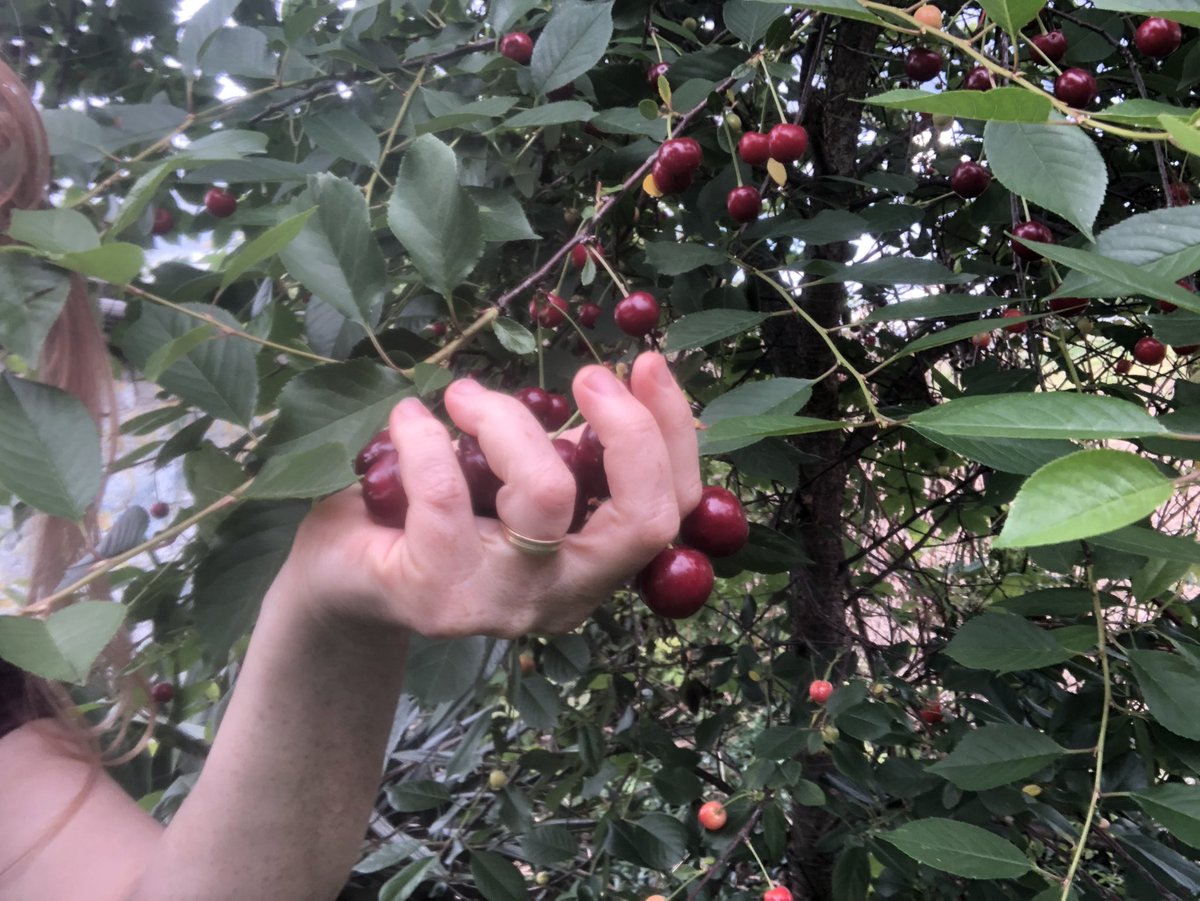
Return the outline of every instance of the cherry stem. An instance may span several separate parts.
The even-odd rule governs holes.
[[[765,76],[765,81],[772,98],[781,123],[788,121],[779,97],[777,93],[765,59],[760,56],[759,61]]]
[[[606,271],[617,288],[621,293],[622,297],[629,296],[629,292],[628,287],[603,256],[594,255],[595,260],[600,263]]]
[[[740,168],[736,145],[733,139],[732,131],[727,122],[723,117],[722,123],[730,148],[737,185],[738,187],[742,187],[744,183]]]

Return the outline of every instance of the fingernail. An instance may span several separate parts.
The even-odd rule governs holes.
[[[419,399],[412,397],[401,400],[396,406],[393,412],[393,416],[402,419],[411,419],[419,417],[431,415]]]
[[[486,390],[479,382],[471,378],[463,378],[454,382],[452,387],[455,393],[471,395],[478,394]]]
[[[585,383],[589,389],[606,396],[618,396],[624,391],[623,386],[615,377],[603,369],[596,369],[586,376]]]

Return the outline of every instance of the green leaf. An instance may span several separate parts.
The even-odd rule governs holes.
[[[48,514],[79,521],[100,490],[102,461],[99,435],[96,425],[81,402],[74,396],[57,388],[4,373],[0,383],[0,484],[31,506]]]
[[[1186,118],[1191,111],[1174,105],[1153,100],[1135,98],[1118,102],[1093,115],[1098,119],[1153,129],[1159,126],[1160,116],[1181,117]]]
[[[1189,154],[1200,154],[1200,129],[1195,125],[1175,116],[1163,115],[1158,120],[1163,129],[1169,133],[1173,143]]]
[[[664,350],[677,351],[702,347],[728,337],[741,334],[756,328],[768,318],[767,314],[727,309],[711,309],[687,315],[672,323],[668,330],[664,343]]]
[[[438,863],[438,858],[434,856],[429,856],[411,862],[380,887],[378,895],[378,901],[407,901],[426,879],[426,875],[433,866]]]
[[[863,320],[867,323],[948,318],[972,314],[1008,304],[1009,300],[1001,297],[986,295],[979,296],[968,295],[936,294],[910,300],[887,304],[874,310]]]
[[[809,731],[801,727],[784,725],[765,729],[754,739],[753,748],[756,755],[761,758],[775,760],[785,760],[793,757],[806,747]]]
[[[845,282],[857,282],[864,285],[914,285],[949,284],[973,280],[973,276],[954,273],[939,263],[931,260],[895,256],[839,266],[835,272],[816,280],[813,284]]]
[[[1035,204],[1060,215],[1072,223],[1091,241],[1094,222],[1104,199],[1107,187],[1107,167],[1093,140],[1081,129],[1073,126],[988,122],[984,132],[984,148],[992,172],[1004,186]]]
[[[537,349],[537,344],[534,335],[522,325],[511,319],[499,317],[492,324],[493,331],[500,344],[507,350],[517,355],[526,355],[534,353]]]
[[[1153,529],[1136,526],[1129,526],[1115,531],[1093,536],[1089,539],[1089,543],[1099,546],[1155,559],[1168,560],[1186,563],[1193,565],[1200,565],[1200,541],[1195,537],[1166,535]]]
[[[579,843],[573,833],[561,826],[547,825],[532,828],[523,838],[521,844],[522,856],[536,867],[549,867],[573,859],[578,852]]]
[[[844,846],[838,853],[834,863],[832,888],[833,892],[832,901],[866,901],[872,880],[870,854],[862,846]]]
[[[199,637],[209,657],[220,665],[224,664],[230,649],[250,628],[256,618],[260,603],[291,549],[299,523],[312,507],[305,501],[256,501],[239,506],[221,524],[209,551],[196,570],[193,613]]]
[[[661,275],[674,277],[707,265],[718,265],[726,262],[726,255],[716,248],[706,244],[667,242],[653,242],[646,245],[646,262]]]
[[[721,5],[721,12],[726,28],[747,46],[752,46],[764,35],[772,22],[782,14],[782,10],[776,5],[755,0],[729,0]]]
[[[404,680],[404,690],[422,703],[428,705],[457,699],[471,689],[481,672],[489,643],[487,639],[478,636],[449,640],[436,640],[413,634],[410,644]]]
[[[1193,0],[1093,0],[1092,6],[1099,10],[1134,13],[1145,16],[1161,16],[1187,25],[1200,26],[1200,11],[1196,10]]]
[[[1132,453],[1108,449],[1087,449],[1068,455],[1045,465],[1026,480],[1014,499],[1000,535],[994,543],[994,547],[1027,547],[1059,543],[1105,533],[1130,524],[1150,514],[1173,495],[1174,485],[1151,461]]]
[[[549,103],[523,111],[511,117],[502,124],[505,128],[541,127],[564,124],[589,122],[596,114],[592,107],[586,102],[574,100]]]
[[[955,399],[911,416],[907,424],[935,442],[940,435],[980,438],[1085,439],[1128,438],[1161,434],[1167,430],[1141,407],[1115,398],[1057,391],[1047,392],[972,396]]]
[[[208,324],[202,324],[165,344],[153,352],[143,367],[143,376],[150,381],[157,381],[164,371],[169,368],[197,347],[214,337],[216,333],[214,327]]]
[[[1037,15],[1044,5],[1041,0],[980,0],[980,4],[990,17],[1008,33],[1013,34],[1029,22]]]
[[[616,857],[651,869],[667,871],[677,865],[686,852],[688,842],[687,831],[683,824],[671,817],[661,814],[651,814],[636,822],[620,819],[608,820],[608,851]]]
[[[200,57],[206,45],[229,18],[240,3],[240,0],[209,0],[189,18],[180,39],[177,57],[183,66],[184,74],[190,79],[198,65]]]
[[[262,450],[269,455],[283,455],[332,443],[340,443],[357,450],[386,423],[391,408],[401,399],[413,393],[412,386],[396,373],[369,360],[359,359],[350,362],[321,366],[296,376],[283,388],[279,400],[279,415],[265,439]]]
[[[356,478],[350,464],[351,452],[342,443],[328,443],[289,454],[271,456],[254,480],[246,496],[261,499],[321,497],[353,484]]]
[[[468,188],[468,192],[479,213],[483,240],[489,242],[501,242],[527,240],[540,240],[540,236],[533,230],[518,199],[510,193],[498,189],[478,188]]]
[[[44,679],[84,685],[96,659],[116,633],[124,619],[126,609],[120,604],[102,601],[80,601],[52,614],[44,620],[26,617],[0,616],[0,657]]]
[[[994,602],[993,607],[1024,617],[1033,617],[1044,616],[1068,618],[1091,614],[1093,607],[1092,593],[1088,589],[1052,588],[1038,590],[1012,598],[1005,598]],[[1111,594],[1101,593],[1101,604],[1106,607],[1118,605],[1119,600]]]
[[[554,4],[551,17],[535,43],[529,71],[535,92],[543,95],[572,82],[595,66],[606,52],[613,32],[612,2],[581,2],[577,0],[565,0]]]
[[[185,156],[187,161],[212,161],[239,160],[248,155],[263,153],[267,151],[268,137],[265,133],[239,129],[225,129],[204,134],[188,145]]]
[[[991,832],[973,824],[942,818],[927,818],[908,822],[892,832],[881,833],[879,837],[921,863],[945,872],[971,879],[1008,879],[1017,878],[1032,870],[1032,865],[1017,847]]]
[[[1106,229],[1097,236],[1095,250],[1100,256],[1137,266],[1142,271],[1170,284],[1200,268],[1200,206],[1190,205],[1156,210],[1131,216]],[[1123,283],[1114,283],[1089,277],[1081,271],[1069,272],[1055,295],[1096,297],[1119,296],[1130,293],[1131,288]]]
[[[784,378],[769,378],[742,384],[708,403],[700,417],[703,423],[710,426],[722,420],[738,416],[749,416],[767,414],[791,415],[797,412],[808,402],[812,392],[812,382],[806,379]]]
[[[1132,793],[1132,799],[1148,814],[1156,819],[1166,827],[1172,836],[1195,848],[1200,848],[1200,785],[1173,783],[1155,786]]]
[[[858,20],[879,25],[880,19],[864,8],[855,0],[820,0],[820,2],[806,4],[806,8],[825,13],[838,17]],[[776,3],[783,3],[783,0],[770,0]]]
[[[1200,697],[1200,668],[1182,656],[1160,651],[1132,650],[1126,652],[1135,678],[1153,718],[1171,732],[1194,741],[1200,741],[1200,721],[1195,712],[1196,697]]]
[[[412,143],[401,165],[399,176],[389,201],[387,219],[391,230],[404,246],[427,285],[446,297],[471,273],[482,252],[483,242],[479,214],[469,195],[459,184],[457,159],[453,150],[432,135],[423,135]]]
[[[1049,98],[1018,87],[998,87],[988,91],[953,90],[937,93],[914,89],[895,89],[862,101],[868,104],[940,115],[950,115],[956,118],[1011,122],[1045,123],[1052,107]]]
[[[309,217],[300,231],[278,254],[291,275],[322,300],[347,318],[360,323],[369,321],[370,311],[382,302],[386,289],[386,269],[384,259],[372,232],[368,208],[362,191],[350,181],[326,173],[309,177],[307,189],[293,204],[296,215],[314,205],[317,211]]]
[[[182,163],[176,158],[161,162],[140,176],[126,192],[117,214],[107,232],[107,237],[112,240],[137,221],[143,211],[154,199],[164,182]]]
[[[222,292],[243,274],[262,261],[282,252],[299,234],[310,218],[317,211],[314,207],[286,219],[245,244],[226,260],[220,287]]]
[[[1120,293],[1128,293],[1172,302],[1184,309],[1200,313],[1200,297],[1177,285],[1173,280],[1152,274],[1138,266],[1078,249],[1032,241],[1023,241],[1046,258],[1098,279],[1122,287]]]
[[[100,247],[100,237],[92,223],[80,212],[70,209],[25,210],[15,209],[12,213],[8,234],[12,239],[49,253],[70,253],[87,251]]]
[[[968,459],[976,461],[999,471],[1024,475],[1030,475],[1041,467],[1078,449],[1076,445],[1064,440],[1038,440],[999,438],[973,438],[940,434],[936,438],[936,443]]]
[[[470,857],[470,869],[477,889],[487,901],[527,901],[528,891],[524,878],[516,867],[514,863],[497,853],[486,851],[472,851]]]
[[[15,254],[0,254],[0,345],[31,363],[38,360],[47,334],[62,310],[70,289],[69,278],[59,270],[44,265],[33,257]]]
[[[314,144],[342,158],[375,169],[381,154],[381,146],[374,129],[345,107],[324,107],[320,112],[306,117],[303,121],[304,132]]]
[[[121,242],[113,242],[85,251],[60,254],[52,258],[56,265],[117,286],[128,284],[139,274],[144,263],[144,253],[142,248],[132,244]]]
[[[743,238],[748,241],[768,238],[787,237],[802,241],[808,244],[820,244],[855,240],[871,230],[871,224],[866,217],[843,210],[822,210],[807,220],[790,212],[759,220],[747,227],[743,233]]]
[[[431,780],[411,780],[389,786],[386,792],[390,805],[399,813],[411,813],[434,809],[451,801],[450,792],[444,784]]]
[[[519,680],[513,702],[525,723],[533,729],[544,731],[552,730],[557,724],[561,706],[558,690],[547,680],[540,676],[528,676]]]
[[[897,359],[927,350],[964,340],[978,334],[998,330],[1006,326],[1029,321],[1040,317],[1027,315],[1017,317],[984,319],[955,324],[946,328],[927,333],[907,344],[895,355]]]
[[[1064,749],[1040,731],[1028,727],[1004,724],[987,725],[968,733],[949,755],[928,768],[929,772],[938,774],[963,790],[972,791],[984,791],[1024,779],[1051,763],[1064,753]]]
[[[739,416],[721,420],[705,431],[700,433],[700,451],[702,455],[722,454],[754,444],[764,438],[795,435],[843,429],[846,425],[841,422],[804,417],[775,415]]]
[[[975,669],[985,669],[1000,673],[1039,668],[1063,662],[1071,656],[1051,635],[1021,617],[1006,614],[986,613],[970,620],[961,626],[944,650],[945,654],[964,666]]]
[[[254,360],[256,347],[245,339],[223,335],[220,339],[204,341],[187,350],[186,354],[169,365],[156,380],[163,388],[215,417],[243,425],[249,425],[257,400],[258,379]],[[138,317],[125,331],[121,343],[123,351],[134,365],[145,372],[156,352],[187,335],[187,342],[193,341],[198,320],[179,311],[150,304],[142,304]],[[216,319],[223,325],[238,329],[238,323],[227,311],[209,304],[185,304],[184,307]]]

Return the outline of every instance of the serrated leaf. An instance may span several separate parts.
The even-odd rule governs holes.
[[[47,334],[63,309],[70,289],[69,277],[57,269],[47,266],[31,256],[4,253],[0,258],[0,345],[30,362],[38,360]]]
[[[1072,126],[989,122],[984,130],[984,148],[992,173],[1004,186],[1035,204],[1060,215],[1072,223],[1091,241],[1094,222],[1104,200],[1107,187],[1107,167],[1093,140],[1082,129]]]
[[[700,417],[703,423],[710,426],[722,420],[738,416],[769,414],[791,415],[799,411],[806,404],[812,393],[811,380],[781,377],[748,382],[731,390],[709,402]]]
[[[523,838],[521,844],[522,856],[536,867],[549,867],[573,859],[578,851],[579,842],[569,830],[560,826],[549,825],[532,828]]]
[[[1137,521],[1148,515],[1172,496],[1175,486],[1151,461],[1132,453],[1108,449],[1088,449],[1064,456],[1045,465],[1026,480],[1013,501],[1000,535],[994,543],[995,547],[1027,547],[1060,543],[1109,532]]]
[[[607,50],[613,32],[612,13],[612,2],[581,2],[577,0],[565,0],[554,5],[551,17],[535,43],[530,64],[530,77],[536,93],[543,95],[572,82],[595,66]]]
[[[249,488],[245,497],[263,499],[320,497],[342,489],[355,482],[356,477],[350,465],[351,452],[341,443],[333,442],[287,454],[270,457]]]
[[[526,355],[534,353],[537,349],[536,339],[531,332],[515,320],[500,317],[493,321],[492,328],[494,333],[501,346],[515,354]]]
[[[436,640],[415,634],[410,640],[410,644],[404,681],[404,690],[423,704],[429,705],[457,699],[469,690],[481,673],[489,640],[478,636],[448,640]]]
[[[528,676],[518,681],[513,703],[527,725],[534,729],[543,731],[552,730],[557,724],[561,706],[558,690],[545,678],[538,676]]]
[[[912,415],[907,424],[935,442],[942,435],[982,438],[998,437],[1040,439],[1099,439],[1140,437],[1160,434],[1167,430],[1141,407],[1115,398],[1064,392],[1040,392],[962,397]]]
[[[433,809],[451,801],[450,792],[444,784],[430,780],[410,780],[389,786],[386,792],[390,805],[399,813],[410,813]]]
[[[1100,10],[1134,13],[1145,16],[1161,16],[1187,25],[1200,26],[1200,11],[1196,10],[1192,0],[1093,0],[1093,7]]]
[[[51,258],[57,265],[75,272],[118,286],[127,284],[139,274],[144,263],[144,253],[142,248],[132,244],[120,242],[113,242],[85,251],[59,254]]]
[[[868,323],[948,318],[977,313],[1010,303],[1010,299],[986,295],[980,296],[968,295],[936,294],[925,297],[888,304],[872,311],[863,321]]]
[[[81,685],[85,683],[94,662],[116,633],[125,616],[125,608],[120,604],[102,601],[80,601],[52,614],[44,620],[24,617],[8,616],[0,617],[0,657],[42,678]]]
[[[664,350],[677,351],[701,347],[729,337],[747,332],[757,327],[768,318],[767,314],[729,309],[712,309],[686,315],[670,325],[664,343]]]
[[[49,253],[70,253],[88,251],[100,246],[99,234],[88,218],[75,209],[26,210],[16,209],[12,211],[8,234],[12,239]]]
[[[501,242],[525,240],[540,240],[540,236],[533,230],[518,199],[510,193],[498,189],[478,188],[468,188],[468,192],[479,212],[483,240],[489,242]]]
[[[1172,143],[1189,154],[1200,154],[1200,129],[1196,125],[1175,116],[1164,115],[1158,117],[1158,121],[1162,128],[1170,134]]]
[[[1153,529],[1136,526],[1129,526],[1115,531],[1093,536],[1089,539],[1089,543],[1102,547],[1156,559],[1186,563],[1192,565],[1200,565],[1200,542],[1196,537],[1167,535]]]
[[[844,429],[845,423],[807,417],[772,415],[730,417],[716,423],[708,429],[700,433],[700,451],[703,456],[725,453],[754,444],[764,438],[787,436]]]
[[[1005,614],[987,613],[973,618],[960,627],[944,650],[945,654],[966,667],[1002,673],[1039,668],[1063,662],[1071,656],[1050,634],[1021,617]]]
[[[674,276],[686,273],[706,265],[717,265],[726,262],[726,255],[716,248],[706,244],[667,242],[653,242],[646,245],[646,262],[661,275]]]
[[[1049,116],[1052,106],[1049,98],[1018,87],[998,87],[988,91],[952,90],[938,93],[914,89],[895,89],[862,101],[871,105],[951,116],[955,118],[1010,122],[1044,123]]]
[[[980,4],[990,17],[1006,31],[1013,34],[1029,22],[1037,15],[1044,5],[1041,0],[980,0]]]
[[[381,153],[380,143],[374,129],[348,109],[341,107],[325,108],[305,118],[303,122],[305,133],[314,144],[342,158],[375,169]]]
[[[1032,864],[1016,846],[991,832],[973,824],[942,818],[927,818],[909,822],[890,832],[881,833],[879,837],[920,862],[939,870],[972,879],[1008,879],[1017,878],[1032,870]]]
[[[132,505],[124,510],[96,546],[95,556],[99,559],[108,559],[119,555],[135,547],[143,541],[149,522],[149,515],[142,506]]]
[[[1064,753],[1064,749],[1040,731],[1027,727],[1004,724],[994,724],[969,732],[950,754],[927,769],[938,774],[963,790],[984,791],[1024,779],[1051,763]]]
[[[518,113],[501,124],[504,128],[543,127],[547,126],[590,121],[596,114],[590,104],[576,100],[547,103]]]
[[[434,856],[428,856],[412,862],[407,865],[380,887],[377,901],[407,901],[425,880],[429,872],[438,862],[438,858]]]
[[[495,852],[481,851],[472,851],[470,857],[470,868],[477,890],[481,892],[486,901],[525,901],[528,897],[528,891],[524,878],[513,862]]]
[[[753,0],[729,0],[721,5],[721,12],[726,28],[748,46],[754,45],[766,32],[771,23],[783,13],[777,5]]]
[[[264,232],[238,249],[225,263],[220,289],[224,290],[241,276],[262,261],[282,252],[299,234],[310,218],[317,211],[314,207],[290,217]]]
[[[109,239],[114,238],[138,220],[142,212],[156,196],[166,178],[181,164],[177,158],[161,162],[140,176],[125,194],[118,212],[107,232]]]
[[[775,760],[790,759],[806,746],[809,730],[796,726],[778,726],[765,729],[755,738],[753,746],[755,754],[761,758]]]
[[[81,402],[73,395],[49,385],[17,378],[10,373],[3,373],[0,382],[0,484],[33,507],[51,515],[79,521],[95,499],[100,488],[102,463],[99,434],[96,425]]]
[[[185,73],[189,78],[197,67],[202,52],[215,33],[224,25],[239,4],[241,0],[210,0],[194,12],[187,22],[179,42],[178,59],[182,63]]]
[[[1033,241],[1023,241],[1027,245],[1046,258],[1098,279],[1121,287],[1121,292],[1169,301],[1186,310],[1200,312],[1200,297],[1181,287],[1170,279],[1155,275],[1137,266],[1079,249]]]
[[[459,182],[457,157],[451,148],[432,135],[423,135],[413,142],[405,156],[388,205],[387,222],[393,233],[405,247],[426,285],[447,297],[469,275],[483,251],[483,240],[478,211]]]
[[[1133,792],[1131,797],[1145,812],[1156,819],[1166,827],[1172,836],[1195,848],[1200,848],[1200,785],[1173,783],[1155,786]]]
[[[1177,735],[1200,742],[1200,719],[1195,714],[1195,699],[1200,696],[1200,667],[1180,655],[1160,651],[1132,650],[1126,653],[1136,681],[1152,717],[1165,728]]]
[[[1032,440],[992,437],[984,439],[938,434],[936,443],[968,459],[976,461],[999,471],[1024,475],[1029,475],[1052,461],[1072,453],[1078,449],[1076,445],[1064,440]]]

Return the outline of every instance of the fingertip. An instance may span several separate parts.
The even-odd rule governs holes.
[[[406,397],[400,401],[393,407],[390,418],[391,423],[410,421],[417,418],[432,417],[431,413],[417,397]]]

